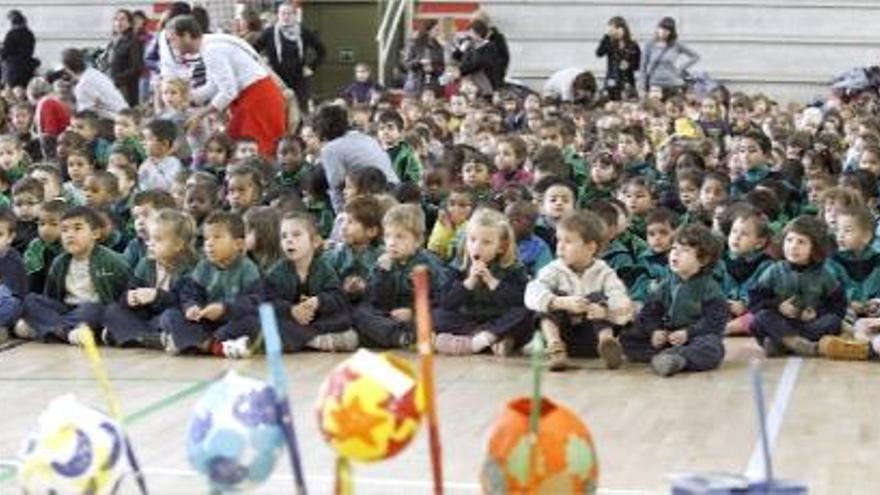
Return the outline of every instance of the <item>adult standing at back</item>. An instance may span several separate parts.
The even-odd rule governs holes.
[[[494,46],[497,58],[497,69],[500,74],[500,79],[503,83],[507,75],[510,61],[510,57],[509,48],[505,37],[496,26],[492,23],[490,18],[485,10],[479,9],[473,15],[472,20],[478,20],[484,23],[488,28],[487,41]]]
[[[686,71],[692,66],[698,62],[700,58],[698,54],[678,41],[678,36],[675,19],[665,16],[658,24],[653,41],[646,43],[643,53],[641,68],[644,90],[649,93],[652,89],[661,91],[664,98],[678,94],[684,88]],[[687,60],[683,64],[679,64],[678,60],[683,57]]]
[[[604,89],[610,100],[619,101],[623,97],[636,99],[638,95],[636,87],[635,73],[639,69],[641,60],[641,50],[637,43],[632,40],[629,28],[624,18],[615,15],[608,22],[608,32],[602,39],[596,51],[596,57],[607,57],[607,65],[604,83]]]
[[[308,79],[322,63],[325,57],[325,48],[316,34],[302,26],[298,20],[293,6],[289,3],[283,3],[278,6],[276,23],[262,31],[254,44],[255,49],[266,57],[271,67],[289,89],[295,93],[300,109],[306,110],[308,99]]]
[[[174,50],[183,55],[200,55],[205,65],[207,84],[195,90],[192,97],[196,101],[211,100],[206,106],[196,111],[187,124],[189,129],[199,125],[202,119],[214,112],[228,112],[229,118],[227,132],[232,139],[251,138],[257,142],[260,154],[267,159],[273,158],[276,142],[285,132],[287,120],[287,104],[281,90],[254,49],[239,37],[222,34],[203,34],[200,24],[191,16],[180,16],[170,22],[167,28],[169,40]]]
[[[121,8],[115,14],[113,20],[113,37],[105,52],[105,59],[107,72],[130,106],[136,106],[139,102],[139,81],[143,64],[143,47],[135,32],[133,24],[133,17],[130,11]]]
[[[437,20],[430,19],[422,22],[406,50],[404,62],[407,71],[404,90],[408,97],[419,98],[424,90],[428,90],[436,93],[440,88],[439,80],[444,71],[444,47],[439,39],[441,26]]]
[[[4,38],[2,48],[0,48],[0,61],[2,61],[2,76],[4,85],[8,88],[19,88],[24,89],[32,77],[39,63],[34,57],[36,39],[28,27],[26,17],[18,10],[10,10],[7,15],[11,27]]]
[[[459,69],[463,78],[470,78],[479,90],[480,96],[489,96],[503,85],[504,75],[496,45],[487,41],[490,32],[487,24],[480,20],[476,20],[471,23],[470,28],[458,41],[452,53],[452,58],[459,62]]]
[[[345,177],[349,172],[357,168],[370,167],[376,168],[383,172],[390,184],[398,184],[399,180],[392,166],[388,153],[382,148],[377,140],[372,137],[350,128],[347,110],[339,105],[326,105],[319,108],[312,122],[313,129],[322,144],[320,159],[327,181],[332,206],[337,213],[341,213],[344,206],[342,191],[344,187]]]

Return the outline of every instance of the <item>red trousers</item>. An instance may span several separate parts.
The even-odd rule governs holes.
[[[274,159],[274,154],[277,141],[285,133],[287,121],[287,105],[282,93],[270,77],[266,77],[257,81],[244,89],[229,107],[229,120],[227,132],[232,139],[253,138],[258,144],[260,154],[265,158],[270,160]]]

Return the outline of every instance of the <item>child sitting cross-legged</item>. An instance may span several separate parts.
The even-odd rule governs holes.
[[[279,331],[284,351],[293,352],[309,348],[326,351],[352,351],[358,348],[358,336],[351,327],[351,315],[340,281],[331,265],[318,255],[322,243],[314,220],[308,213],[292,212],[284,215],[280,222],[280,243],[284,258],[275,264],[266,274],[265,283],[268,298],[274,302],[279,318]]]
[[[508,219],[499,211],[483,208],[476,211],[467,226],[460,268],[456,270],[444,289],[433,313],[433,320],[436,333],[435,347],[439,353],[454,355],[476,354],[491,348],[496,355],[508,355],[514,346],[529,338],[532,327],[531,313],[523,306],[523,296],[529,275],[518,261],[516,254],[516,238]]]
[[[97,243],[105,222],[98,213],[87,207],[74,207],[64,213],[61,220],[61,240],[65,252],[54,260],[47,276],[43,294],[30,293],[25,297],[23,317],[16,326],[15,333],[21,338],[68,342],[72,344],[80,344],[83,331],[96,331],[102,328],[102,315],[104,306],[118,299],[125,290],[130,272],[124,257]],[[86,324],[89,329],[77,328],[80,324]]]
[[[666,278],[649,296],[638,316],[634,327],[621,338],[628,358],[634,362],[650,362],[653,369],[659,376],[670,376],[683,371],[702,371],[714,369],[720,365],[724,356],[723,334],[727,318],[727,303],[719,285],[712,276],[713,268],[722,251],[721,243],[706,227],[696,224],[690,224],[680,228],[676,233],[669,257],[669,267],[672,275]]]
[[[751,330],[769,357],[793,353],[800,356],[817,356],[817,343],[824,335],[835,335],[840,333],[842,321],[847,309],[846,297],[843,286],[825,266],[829,250],[825,226],[816,217],[801,216],[788,223],[783,232],[783,248],[784,260],[777,261],[764,272],[748,295],[750,312],[754,315]]]
[[[601,219],[591,212],[578,210],[567,214],[558,221],[556,227],[557,246],[556,250],[558,258],[543,268],[535,279],[527,285],[525,296],[526,307],[540,314],[540,329],[547,343],[550,370],[559,371],[568,369],[568,355],[583,356],[600,355],[607,368],[618,368],[622,362],[622,349],[612,327],[626,324],[631,318],[631,303],[625,286],[612,269],[598,257],[606,242],[606,229]]]
[[[38,220],[38,236],[29,243],[23,255],[25,266],[29,279],[30,291],[42,293],[49,268],[56,257],[63,251],[61,243],[60,224],[61,219],[68,206],[62,199],[53,199],[42,204],[39,208],[37,216]]]
[[[22,309],[22,301],[28,290],[28,279],[22,258],[16,250],[11,247],[16,234],[16,218],[13,212],[7,208],[1,208],[0,213],[0,343],[9,338],[9,331],[18,319]]]
[[[381,242],[383,209],[380,203],[375,197],[367,195],[355,197],[346,203],[341,223],[341,237],[343,242],[337,243],[333,249],[324,253],[323,257],[335,271],[342,283],[342,289],[351,303],[359,302],[365,297],[370,272],[382,252]]]
[[[725,293],[731,318],[727,325],[725,333],[729,335],[749,335],[753,316],[748,310],[748,293],[760,278],[763,273],[774,261],[765,251],[772,235],[766,217],[755,208],[746,204],[742,211],[735,213],[727,240],[729,249],[720,263],[722,289]]]
[[[354,324],[362,343],[381,347],[408,348],[415,340],[413,305],[413,287],[411,279],[412,269],[419,265],[426,265],[430,273],[431,301],[438,301],[441,288],[445,285],[445,269],[437,257],[421,247],[424,236],[424,215],[419,205],[403,204],[390,208],[383,218],[384,253],[377,260],[369,280],[367,301],[358,306],[353,313]]]
[[[249,357],[250,334],[254,329],[255,299],[263,290],[258,266],[244,254],[245,240],[245,226],[241,216],[231,212],[216,211],[205,219],[203,226],[204,244],[204,257],[180,286],[180,306],[165,311],[160,318],[160,328],[166,335],[164,344],[167,352],[172,353],[200,352],[233,358]]]
[[[166,310],[177,306],[181,284],[189,275],[197,260],[197,254],[194,248],[196,226],[192,218],[178,210],[169,208],[158,211],[149,222],[146,257],[140,260],[129,282],[129,288],[117,302],[108,306],[104,314],[104,329],[100,338],[106,344],[124,347],[138,345],[150,348],[165,348],[159,324],[161,314]]]
[[[835,359],[865,360],[871,355],[876,356],[880,345],[880,340],[877,336],[880,323],[880,253],[872,245],[874,221],[871,211],[863,205],[840,210],[837,214],[837,228],[836,236],[839,249],[828,262],[829,270],[835,274],[842,283],[849,302],[848,320],[853,320],[854,334],[853,340],[835,336],[826,336],[819,340],[819,351],[823,356]]]

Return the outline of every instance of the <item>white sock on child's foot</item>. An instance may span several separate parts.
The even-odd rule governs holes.
[[[495,335],[488,331],[479,331],[471,340],[471,347],[473,353],[479,353],[490,347],[492,345],[498,340]]]

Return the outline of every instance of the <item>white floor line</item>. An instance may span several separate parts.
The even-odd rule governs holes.
[[[773,401],[766,418],[769,447],[771,458],[780,431],[786,410],[792,395],[802,363],[802,358],[795,357],[788,360],[776,389]],[[753,448],[746,471],[746,476],[753,480],[764,479],[764,454],[759,437]]]
[[[426,488],[433,486],[433,482],[429,480],[366,477],[355,475],[355,485],[370,485],[374,486]],[[194,470],[181,469],[155,468],[143,470],[149,481],[149,475],[189,477],[201,477]],[[471,491],[475,493],[480,492],[480,484],[475,482],[464,482],[444,481],[444,487],[451,490]],[[645,495],[653,492],[645,490],[605,489],[600,488],[597,495]],[[335,482],[332,476],[306,474],[306,482],[317,482],[323,484],[329,484]],[[273,476],[268,480],[273,482],[284,481],[292,481],[292,474],[279,474]]]

